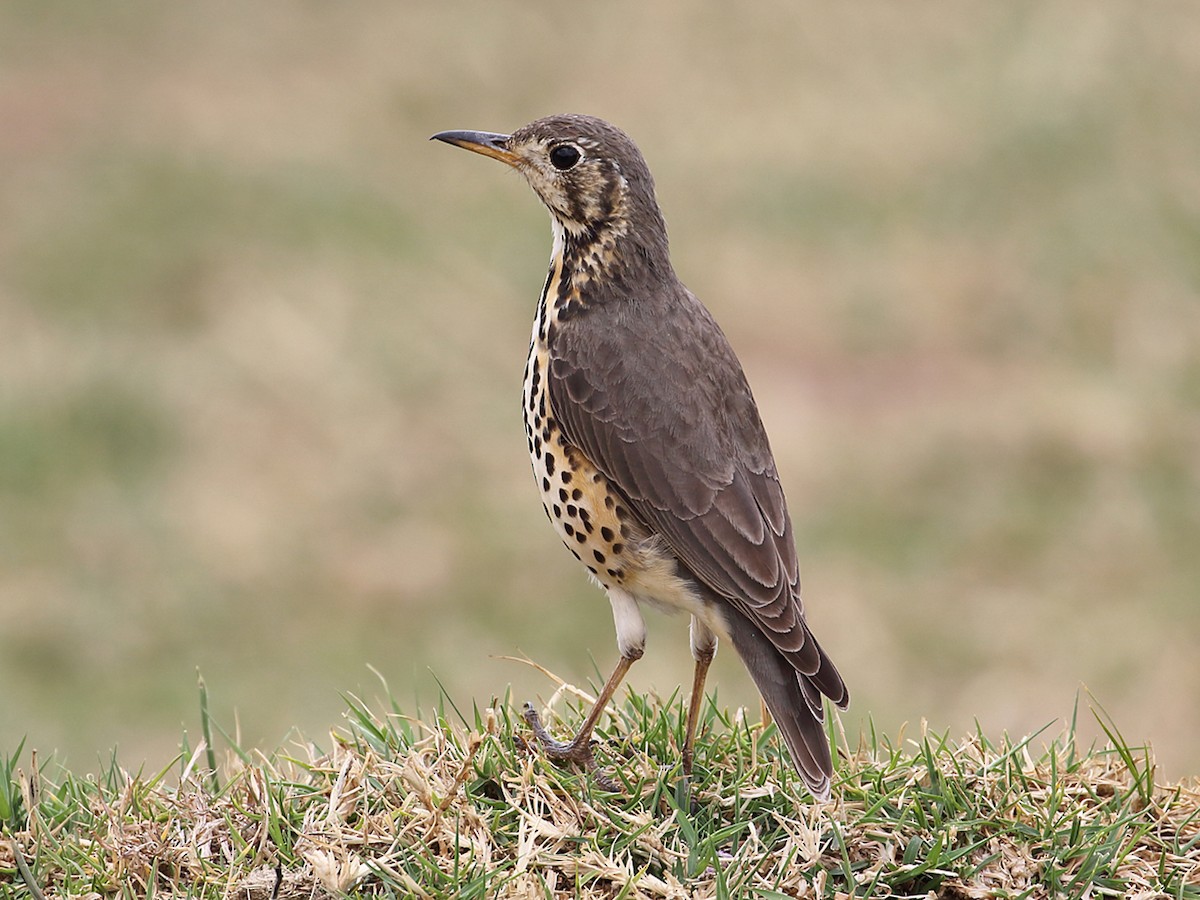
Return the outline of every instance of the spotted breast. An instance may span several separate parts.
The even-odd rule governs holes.
[[[567,439],[553,412],[547,378],[554,330],[562,317],[580,313],[584,304],[578,287],[588,279],[588,266],[573,263],[564,251],[565,241],[557,227],[551,261],[534,322],[523,385],[522,408],[527,444],[546,515],[569,551],[586,567],[595,581],[606,589],[620,589],[637,600],[670,610],[686,610],[709,622],[713,617],[711,606],[701,601],[688,581],[680,576],[677,560],[660,537],[654,536],[629,512],[626,502],[604,473]],[[720,623],[711,623],[719,634],[725,630]]]

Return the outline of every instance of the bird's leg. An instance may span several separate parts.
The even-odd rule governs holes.
[[[613,671],[578,732],[570,741],[562,742],[555,740],[544,727],[537,712],[531,703],[525,703],[524,718],[548,757],[559,762],[573,762],[584,767],[595,774],[606,789],[616,790],[620,787],[600,772],[592,752],[591,741],[592,735],[601,715],[633,662],[635,658],[622,657]]]
[[[608,594],[613,611],[621,657],[575,736],[568,742],[558,742],[547,732],[531,702],[524,705],[523,716],[546,753],[552,760],[573,762],[586,768],[604,789],[618,791],[621,787],[599,769],[592,752],[591,737],[601,715],[632,665],[644,654],[645,626],[636,601],[629,593],[616,588],[610,588]]]
[[[715,655],[717,644],[717,637],[703,621],[693,616],[690,627],[691,649],[695,664],[693,683],[686,726],[682,758],[685,777],[691,777],[694,755],[694,742],[700,709],[704,695],[703,691],[708,669]]]

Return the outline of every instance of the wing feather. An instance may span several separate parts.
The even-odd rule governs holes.
[[[591,306],[554,330],[548,375],[551,406],[568,440],[583,452],[625,496],[634,515],[652,530],[662,535],[681,562],[708,586],[754,620],[780,651],[804,662],[802,671],[815,665],[816,653],[804,622],[799,592],[799,569],[784,497],[763,425],[739,362],[713,318],[683,287],[644,300]]]

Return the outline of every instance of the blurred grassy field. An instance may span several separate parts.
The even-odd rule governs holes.
[[[28,742],[83,769],[117,745],[125,762],[164,762],[196,719],[195,669],[204,671],[220,719],[239,722],[245,742],[275,748],[293,725],[318,739],[344,709],[339,691],[374,692],[373,664],[398,696],[433,702],[438,678],[461,704],[486,703],[512,682],[518,699],[550,690],[545,678],[496,656],[522,651],[575,681],[616,659],[607,605],[546,526],[529,473],[517,404],[529,327],[550,244],[546,216],[528,189],[501,167],[425,140],[441,128],[508,130],[551,111],[598,113],[633,133],[654,168],[680,274],[723,322],[754,383],[792,505],[812,622],[853,688],[848,730],[869,713],[884,730],[926,717],[937,728],[1029,731],[1069,712],[1082,682],[1096,693],[1131,740],[1152,740],[1169,778],[1200,772],[1200,51],[1200,16],[1187,4],[742,5],[620,2],[569,7],[543,3],[186,4],[17,1],[0,9],[0,748]],[[669,693],[691,677],[684,620],[656,618],[633,684]],[[727,651],[714,677],[725,702],[753,702],[750,681]]]

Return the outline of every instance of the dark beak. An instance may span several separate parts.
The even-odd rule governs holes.
[[[515,168],[520,158],[508,150],[510,135],[473,131],[444,131],[434,135],[429,139],[442,141],[474,152],[500,160]]]

